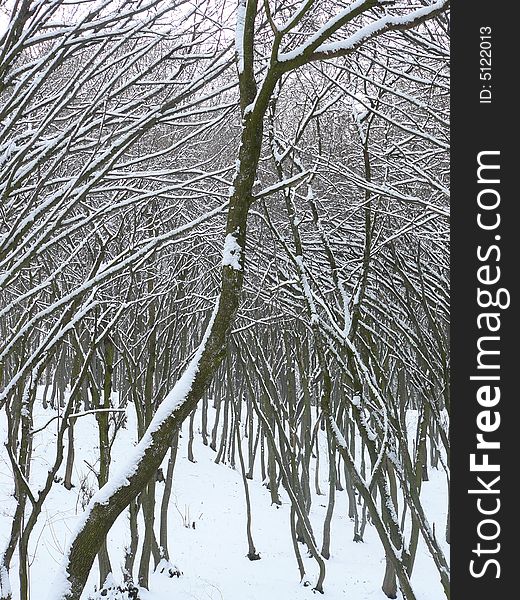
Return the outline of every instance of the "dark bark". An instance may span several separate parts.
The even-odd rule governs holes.
[[[138,524],[137,517],[140,504],[137,499],[129,503],[129,521],[130,535],[131,537],[129,546],[125,550],[125,558],[123,572],[125,583],[133,583],[133,571],[139,539]]]
[[[165,483],[161,504],[160,521],[160,526],[159,543],[162,557],[169,561],[170,559],[168,540],[168,512],[169,502],[171,495],[173,480],[173,473],[177,455],[179,435],[177,430],[174,434],[170,452],[166,474]]]
[[[196,410],[193,410],[190,416],[189,423],[189,429],[188,452],[188,461],[195,463],[196,461],[194,457],[193,451],[194,433],[194,421]]]
[[[146,489],[142,495],[142,507],[144,519],[144,533],[142,550],[138,574],[138,585],[148,590],[149,585],[149,569],[154,537],[154,524],[155,492],[155,479],[152,478],[149,482]]]
[[[336,480],[337,475],[335,461],[335,456],[336,456],[333,439],[329,431],[327,431],[327,436],[329,459],[329,497],[327,507],[326,515],[323,528],[323,539],[321,553],[325,559],[330,559],[331,524],[335,502]]]
[[[201,431],[203,444],[206,446],[208,445],[208,432],[207,428],[208,412],[208,401],[207,394],[204,394],[202,402],[202,416]]]
[[[239,306],[243,281],[244,255],[248,212],[252,201],[252,190],[256,177],[262,141],[263,119],[267,106],[267,102],[279,76],[271,73],[263,83],[262,92],[256,100],[255,109],[244,116],[239,155],[239,168],[234,181],[233,192],[230,199],[225,233],[233,235],[241,249],[239,260],[241,266],[240,270],[224,264],[221,273],[221,290],[215,317],[199,362],[199,367],[185,400],[150,435],[150,440],[125,483],[113,490],[106,502],[94,502],[80,529],[71,542],[65,572],[71,588],[61,597],[65,600],[79,600],[97,552],[117,517],[137,496],[155,474],[170,446],[173,433],[192,412],[211,382],[226,353],[229,332]],[[242,111],[255,100],[257,88],[251,69],[249,76],[240,78],[241,105]],[[250,52],[252,57],[252,38]]]
[[[246,508],[246,532],[248,544],[248,550],[247,557],[252,561],[260,559],[260,555],[257,553],[252,536],[252,519],[251,506],[248,486],[242,449],[241,447],[240,430],[240,422],[238,416],[238,412],[237,401],[234,405],[235,413],[235,431],[240,465],[245,494]]]
[[[73,470],[75,454],[74,436],[74,432],[75,418],[70,419],[67,434],[67,438],[68,442],[67,447],[67,458],[64,477],[63,485],[67,490],[71,490],[73,486],[72,479]]]

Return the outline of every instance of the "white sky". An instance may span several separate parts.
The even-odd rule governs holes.
[[[8,13],[10,12],[10,8],[13,2],[8,1],[4,1],[0,0],[0,38],[4,34],[7,27],[9,20]]]

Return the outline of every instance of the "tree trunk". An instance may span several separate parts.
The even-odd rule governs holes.
[[[327,433],[329,460],[329,496],[326,514],[323,529],[323,538],[321,554],[326,559],[330,559],[330,542],[331,524],[334,508],[335,501],[336,483],[335,449],[333,440],[329,431]]]
[[[72,481],[72,477],[74,462],[75,455],[74,436],[74,432],[75,418],[69,420],[69,425],[67,431],[67,438],[68,442],[67,447],[67,459],[66,463],[64,479],[63,484],[67,490],[71,490],[73,486]]]
[[[252,517],[250,500],[244,460],[241,446],[240,431],[240,422],[238,416],[238,409],[235,403],[234,405],[235,411],[235,429],[238,451],[239,460],[240,464],[245,494],[247,518],[246,525],[246,532],[248,544],[248,552],[247,557],[252,561],[260,559],[260,555],[257,553],[252,536]]]
[[[189,424],[189,429],[188,452],[188,460],[194,464],[196,461],[194,457],[193,451],[194,433],[194,421],[196,410],[194,409],[190,415]]]
[[[241,113],[255,101],[254,109],[244,114],[238,165],[227,214],[226,234],[233,237],[240,251],[237,258],[240,268],[233,264],[223,264],[221,272],[221,290],[212,319],[206,331],[205,341],[170,394],[180,395],[173,408],[165,415],[151,423],[143,439],[137,447],[126,468],[126,477],[123,482],[99,491],[92,499],[70,544],[64,568],[70,589],[58,593],[57,600],[79,600],[89,574],[94,559],[114,521],[155,475],[171,443],[172,436],[195,407],[212,380],[226,353],[230,329],[238,309],[243,282],[244,256],[248,212],[252,201],[252,190],[256,177],[261,148],[263,131],[263,117],[267,108],[268,101],[280,75],[269,74],[262,84],[262,91],[255,100],[257,88],[252,69],[248,69],[249,75],[241,78]]]
[[[203,445],[208,446],[208,433],[207,429],[208,413],[208,401],[207,394],[204,394],[202,402],[202,417],[201,430]]]
[[[138,500],[131,500],[129,507],[129,521],[130,535],[131,537],[129,546],[125,550],[125,558],[123,572],[124,579],[126,583],[133,583],[133,571],[137,550],[139,538],[138,523],[137,519],[139,508],[139,504]]]
[[[165,487],[163,493],[161,504],[160,521],[160,537],[159,541],[162,557],[169,561],[170,559],[168,543],[168,514],[169,502],[171,495],[173,480],[173,473],[177,455],[179,435],[177,430],[173,437],[167,469],[165,481]]]
[[[149,575],[150,561],[152,554],[152,550],[154,535],[154,519],[155,497],[155,479],[152,478],[149,482],[142,498],[142,506],[145,528],[138,575],[138,584],[146,589],[149,589]]]

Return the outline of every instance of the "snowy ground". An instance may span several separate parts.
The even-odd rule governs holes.
[[[262,560],[251,562],[246,558],[245,512],[244,491],[240,472],[225,465],[214,463],[215,453],[203,445],[200,436],[196,436],[194,447],[195,465],[187,460],[187,435],[183,435],[178,453],[169,518],[171,560],[183,573],[182,577],[170,579],[164,575],[153,574],[149,591],[141,594],[143,600],[290,600],[320,597],[300,583],[290,535],[288,498],[282,493],[283,506],[271,506],[269,492],[258,479],[249,482],[253,515],[253,538]],[[85,481],[94,487],[95,481],[85,462],[95,464],[97,454],[96,418],[90,415],[81,418],[81,426],[76,428],[76,445],[75,487],[68,492],[61,484],[54,485],[32,537],[31,554],[31,600],[44,600],[60,565],[68,535],[82,506],[81,482]],[[331,557],[327,562],[324,598],[331,600],[368,600],[385,598],[380,588],[384,571],[384,554],[374,528],[367,525],[364,543],[353,543],[353,524],[347,515],[347,500],[345,492],[338,492],[332,527]],[[424,484],[424,504],[439,538],[443,537],[446,519],[446,484],[443,472],[430,470],[430,481]],[[418,600],[442,600],[443,594],[435,568],[424,547],[420,546],[412,581]],[[14,508],[13,488],[9,463],[5,451],[0,456],[0,543],[4,546]],[[33,489],[37,489],[54,455],[55,422],[36,437],[31,482]],[[109,547],[116,581],[120,578],[124,547],[128,540],[127,516],[123,513],[109,535]],[[114,444],[112,470],[117,469],[118,458],[124,455],[134,442],[134,416],[130,413],[128,427]],[[320,547],[327,496],[314,498],[311,520]],[[53,414],[38,405],[35,409],[35,429],[43,425]],[[11,575],[14,598],[18,598],[17,581],[17,560],[14,556]],[[312,559],[306,558],[307,577],[313,585],[317,571]],[[84,598],[91,594],[99,576],[94,568]],[[160,505],[163,484],[158,483],[156,496]],[[0,428],[5,439],[5,415],[1,415]],[[185,520],[196,527],[184,527]],[[325,478],[321,487],[327,489]]]

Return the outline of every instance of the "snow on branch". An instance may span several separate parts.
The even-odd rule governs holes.
[[[246,0],[240,0],[237,9],[236,18],[235,41],[238,63],[238,70],[241,75],[244,70],[244,40],[245,28],[246,6]]]
[[[398,29],[408,29],[440,13],[449,6],[449,0],[438,0],[433,3],[403,15],[386,15],[362,27],[357,31],[345,39],[334,42],[324,42],[343,25],[350,21],[353,17],[364,12],[377,3],[357,0],[331,19],[309,38],[304,44],[293,50],[278,55],[279,62],[291,62],[306,57],[307,60],[315,60],[331,58],[351,52],[368,40],[385,32]]]
[[[307,170],[299,173],[291,177],[267,187],[255,194],[255,199],[263,198],[273,193],[281,190],[291,186],[305,179],[310,172],[311,171]]]
[[[350,4],[329,20],[317,31],[306,40],[306,42],[292,51],[285,53],[279,54],[279,61],[290,61],[304,54],[317,45],[323,40],[329,38],[333,33],[357,14],[366,10],[376,3],[374,0],[357,0]]]
[[[74,413],[68,416],[69,421],[74,419],[91,414],[95,414],[105,412],[122,413],[126,413],[125,409],[121,408],[100,408]]]
[[[220,303],[220,297],[218,297],[202,340],[190,362],[171,390],[166,396],[159,406],[147,429],[141,439],[133,449],[129,450],[126,460],[110,477],[107,483],[93,495],[83,514],[79,516],[77,523],[70,535],[68,547],[63,557],[64,568],[59,570],[58,575],[47,600],[62,600],[70,593],[71,583],[66,577],[67,567],[71,545],[85,526],[95,506],[107,504],[117,491],[130,484],[130,479],[137,471],[144,455],[152,448],[154,443],[153,434],[159,430],[164,424],[186,401],[191,391],[199,369],[201,359],[212,331]]]

